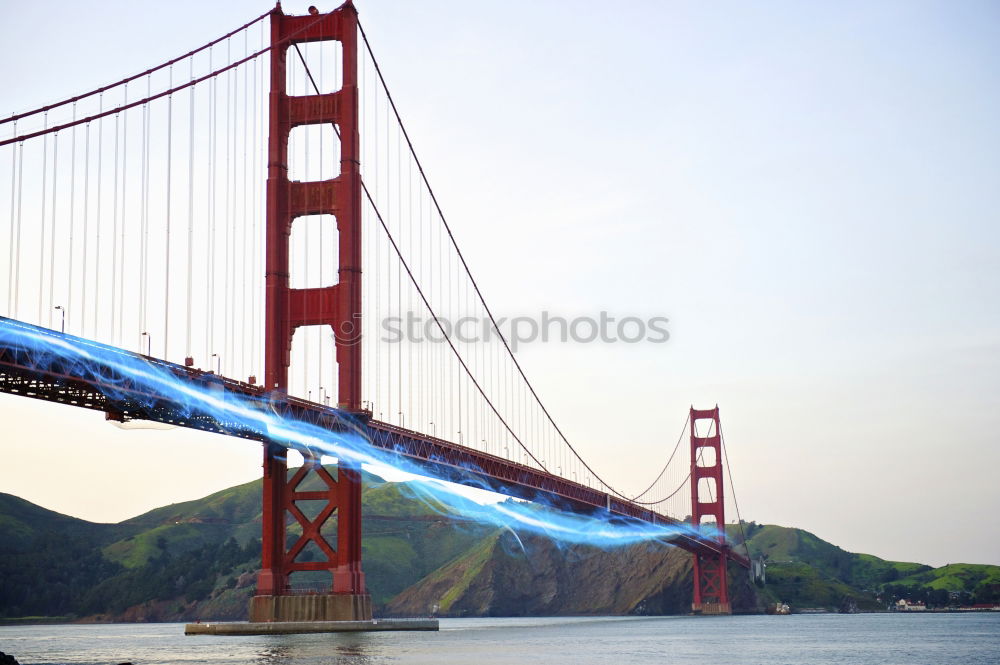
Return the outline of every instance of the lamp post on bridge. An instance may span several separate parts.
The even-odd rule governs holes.
[[[54,307],[55,310],[59,310],[61,314],[61,333],[65,334],[65,311],[66,311],[64,307],[60,305]]]
[[[141,337],[145,337],[147,342],[147,351],[146,355],[151,357],[151,335],[145,331],[141,333]]]
[[[216,359],[217,369],[216,373],[220,375],[221,375],[221,358],[218,353],[213,353],[212,355],[211,353],[211,358],[215,358]]]

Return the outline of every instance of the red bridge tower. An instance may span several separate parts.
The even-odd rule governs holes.
[[[350,0],[331,13],[302,16],[285,16],[279,3],[271,15],[271,70],[268,172],[266,196],[266,269],[265,388],[276,394],[286,393],[293,333],[298,326],[329,325],[334,330],[338,368],[338,405],[345,410],[360,411],[361,401],[361,191],[359,149],[357,66],[357,12]],[[288,480],[284,447],[265,443],[263,490],[263,551],[256,596],[251,601],[250,621],[297,621],[370,620],[371,604],[361,567],[361,472],[339,460],[336,479],[322,467],[318,456],[304,453],[305,464]],[[289,242],[292,225],[298,216],[334,214],[339,232],[339,280],[335,286],[300,289],[289,288]],[[290,96],[286,93],[286,51],[297,42],[338,40],[342,46],[343,88],[330,94]],[[288,143],[291,129],[297,126],[330,123],[339,131],[341,146],[341,174],[332,180],[309,182],[288,181]],[[288,576],[298,571],[329,571],[331,584],[327,594],[294,595]],[[290,550],[286,544],[286,516],[290,513],[303,531]],[[295,503],[320,500],[327,502],[314,519],[309,519]],[[325,554],[325,561],[303,561],[298,558],[311,542]],[[299,486],[311,474],[318,475],[326,489],[319,491],[299,491]],[[336,548],[323,535],[322,528],[336,514]]]
[[[700,530],[704,517],[711,517],[715,520],[711,527],[718,529],[715,538],[721,547],[718,553],[694,554],[693,582],[694,596],[692,611],[696,614],[731,614],[731,608],[728,594],[727,571],[728,552],[726,547],[724,510],[721,435],[718,406],[708,410],[697,410],[691,407],[690,415],[692,525]],[[702,432],[708,436],[697,436],[697,421],[703,421]]]

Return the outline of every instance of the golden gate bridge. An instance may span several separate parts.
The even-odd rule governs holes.
[[[0,119],[0,215],[7,316],[0,317],[0,391],[104,412],[109,420],[149,420],[261,441],[264,453],[262,566],[250,612],[252,622],[371,620],[361,555],[360,468],[373,450],[428,475],[513,496],[606,528],[598,544],[611,545],[623,534],[666,541],[693,553],[693,612],[730,613],[727,563],[750,568],[749,556],[725,538],[725,476],[728,471],[718,409],[691,409],[677,444],[643,493],[628,494],[610,483],[579,454],[536,391],[473,277],[411,140],[351,1],[332,12],[292,16],[277,8],[180,57],[94,90]],[[378,323],[416,311],[426,322],[427,339],[381,337]],[[455,333],[449,321],[483,321],[487,334],[473,340]],[[323,593],[301,594],[294,578],[324,579]],[[323,491],[298,488],[309,474],[321,477]],[[302,454],[302,466],[289,469],[288,450]],[[333,474],[322,465],[323,456],[338,458]],[[676,455],[687,433],[690,457]]]

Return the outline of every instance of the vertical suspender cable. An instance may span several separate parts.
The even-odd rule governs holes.
[[[53,174],[50,231],[49,276],[49,328],[53,328],[54,304],[55,260],[56,235],[55,233],[57,214],[58,156],[58,139],[59,135],[57,131],[53,137]]]
[[[249,141],[249,128],[248,97],[249,85],[248,80],[249,68],[245,63],[242,67],[244,72],[243,91],[244,106],[242,119],[243,133],[242,147],[243,151],[242,165],[243,177],[243,194],[241,199],[243,206],[241,237],[242,250],[240,254],[242,277],[239,281],[241,288],[241,298],[240,319],[246,320],[247,306],[247,293],[249,286],[247,271],[247,238],[249,231],[247,226],[249,202],[247,195],[248,191],[247,182],[249,175],[249,168],[247,152],[247,145]],[[241,333],[240,337],[242,349],[240,354],[243,362],[243,371],[239,378],[246,380],[248,361],[248,348]],[[248,32],[244,30],[244,58],[248,53]]]
[[[418,235],[419,241],[418,254],[421,265],[421,271],[427,279],[427,260],[424,254],[424,227],[423,188],[418,189],[419,230]],[[421,334],[418,361],[418,374],[420,383],[423,384],[427,379],[424,374],[425,360],[425,356],[428,350],[426,342]],[[418,385],[420,398],[419,409],[421,414],[420,419],[421,425],[425,425],[427,417],[425,391]],[[425,386],[428,394],[434,394],[429,391],[429,386]]]
[[[48,134],[43,136],[42,150],[43,154],[42,167],[41,210],[39,227],[41,238],[39,250],[38,273],[38,314],[37,323],[41,326],[43,314],[43,283],[44,273],[45,239],[46,197],[47,189],[47,142]],[[43,127],[47,127],[47,118],[48,114],[47,111],[44,115]],[[52,313],[49,316],[50,326],[51,328]]]
[[[81,310],[79,319],[81,323],[81,334],[86,336],[87,293],[88,263],[89,215],[90,165],[90,122],[85,124],[84,176],[83,226],[82,251]]]
[[[77,164],[76,159],[77,129],[74,125],[71,137],[70,182],[70,200],[69,225],[67,283],[66,297],[67,301],[65,306],[70,312],[74,312],[73,299],[73,286],[74,242],[75,220],[75,185]],[[73,103],[73,120],[76,116],[76,103]]]
[[[443,237],[440,224],[437,224],[437,278],[438,291],[439,311],[446,311],[445,287],[447,283],[450,293],[450,285],[444,280],[445,264]],[[438,348],[438,357],[437,364],[440,369],[439,386],[439,393],[450,395],[450,391],[445,394],[445,387],[450,376],[447,366],[451,359],[447,358],[443,345]],[[445,400],[440,400],[439,418],[442,424],[442,431],[450,432],[450,424],[448,430],[443,429],[446,414],[444,404]]]
[[[231,266],[230,323],[229,347],[227,354],[230,362],[227,376],[236,376],[238,372],[236,341],[238,336],[237,315],[237,290],[239,286],[238,280],[237,223],[239,213],[238,188],[239,164],[237,158],[238,119],[239,113],[238,77],[235,70],[230,70],[232,87],[230,92],[232,99],[232,117],[231,121],[232,141],[231,145],[232,155],[232,195],[230,248],[231,254]]]
[[[122,222],[120,232],[120,241],[119,245],[120,259],[118,266],[118,302],[117,313],[118,317],[116,345],[121,345],[124,338],[124,294],[125,288],[124,275],[126,255],[125,246],[125,235],[128,217],[126,213],[127,207],[128,159],[128,111],[122,113],[122,185],[121,202]],[[128,105],[128,88],[126,82],[124,90],[124,105]]]
[[[254,96],[257,100],[257,129],[255,133],[257,142],[257,177],[253,180],[257,183],[256,210],[256,232],[254,236],[254,255],[257,261],[256,296],[253,300],[254,312],[254,353],[259,370],[263,373],[264,345],[264,315],[263,311],[264,293],[264,268],[263,243],[265,182],[267,141],[264,129],[266,123],[264,109],[265,95],[268,89],[266,76],[270,68],[261,64],[257,72],[258,88]],[[260,50],[264,51],[264,23],[260,27]],[[270,58],[270,53],[264,56]],[[257,60],[253,60],[256,67]]]
[[[252,133],[255,142],[253,152],[253,180],[254,186],[253,207],[252,276],[250,283],[253,293],[250,300],[252,310],[250,319],[251,337],[250,345],[251,351],[251,362],[250,371],[255,375],[260,357],[257,351],[259,300],[264,297],[258,286],[260,277],[259,246],[260,214],[260,184],[262,180],[260,166],[261,146],[260,142],[263,129],[260,123],[261,116],[260,109],[260,89],[258,85],[263,67],[258,68],[258,60],[256,57],[253,61],[253,78],[254,82],[253,93],[253,125],[254,129]],[[260,46],[263,47],[263,24],[261,24],[260,33]]]
[[[11,317],[15,316],[12,305],[13,299],[12,287],[13,283],[14,253],[14,231],[15,202],[16,184],[17,156],[18,144],[11,144],[11,193],[10,200],[11,204],[10,215],[10,227],[9,231],[10,235],[9,248],[8,273],[8,296],[7,315]],[[17,136],[17,121],[13,120],[13,129],[14,135]]]
[[[20,150],[20,156],[17,167],[18,171],[16,229],[16,243],[14,275],[14,285],[13,314],[16,319],[18,315],[19,290],[20,255],[21,237],[21,225],[23,178],[24,152],[24,146],[23,141],[19,144]]]
[[[147,291],[148,259],[147,255],[148,241],[149,177],[149,135],[150,113],[149,102],[143,104],[142,141],[141,157],[142,161],[141,175],[142,179],[140,204],[141,208],[140,241],[140,291],[139,295],[140,325],[140,332],[147,333]],[[147,98],[151,93],[151,86],[150,77],[147,75]]]
[[[206,303],[206,347],[207,361],[211,362],[211,356],[215,354],[215,293],[216,289],[215,242],[216,235],[215,220],[215,198],[217,177],[215,160],[216,148],[217,79],[213,77],[210,81],[208,107],[209,111],[207,165],[207,184],[206,193],[208,224],[208,231],[206,263],[206,281],[208,288]],[[213,70],[213,47],[209,51],[209,71]]]
[[[467,438],[472,448],[479,444],[479,438],[476,431],[473,409],[473,383],[476,379],[476,355],[473,343],[470,341],[465,344],[466,361],[472,368],[472,376],[464,376],[466,392],[465,422],[468,433]],[[471,299],[468,284],[464,283],[465,297],[462,303],[462,311],[463,317],[471,312]]]
[[[403,214],[401,177],[402,167],[400,155],[400,146],[399,135],[397,130],[396,145],[396,183],[397,207],[396,211],[397,225],[397,231],[402,242],[403,233]],[[397,346],[397,390],[400,425],[403,426],[403,403],[402,356],[405,342],[401,339]],[[402,270],[396,265],[396,288],[397,314],[402,318]]]
[[[373,152],[375,192],[377,197],[381,192],[379,174],[379,123],[378,118],[379,108],[377,89],[373,95],[374,119],[372,123],[373,129]],[[379,280],[381,269],[381,243],[374,239],[375,265],[373,283],[375,302],[375,313],[376,321],[380,321],[382,317],[381,306],[381,287]],[[381,342],[377,332],[372,337],[375,353],[374,396],[376,402],[381,407]]]
[[[250,135],[253,142],[251,148],[252,215],[251,220],[251,252],[250,277],[248,287],[250,291],[250,311],[248,315],[250,331],[250,360],[249,373],[256,378],[261,372],[260,357],[257,352],[259,300],[263,300],[264,296],[259,287],[259,280],[261,276],[259,255],[260,245],[259,235],[261,227],[261,184],[266,179],[262,176],[261,161],[261,152],[263,128],[261,122],[261,112],[259,95],[262,89],[261,76],[264,67],[259,65],[259,58],[254,58],[252,62],[252,128]],[[258,45],[263,44],[263,28],[258,31]]]
[[[118,206],[119,200],[118,196],[119,188],[119,155],[120,133],[119,121],[121,114],[115,114],[114,162],[114,183],[112,195],[112,217],[113,221],[112,238],[112,270],[110,336],[112,343],[117,344],[117,328],[116,324],[117,304],[119,252],[118,237],[118,216],[119,210]]]
[[[195,86],[190,86],[189,115],[189,130],[188,195],[187,263],[186,318],[185,358],[193,358],[192,341],[192,313],[193,287],[194,211],[194,146],[195,124]],[[194,60],[193,55],[189,60],[189,79],[194,81]]]
[[[170,251],[172,188],[172,94],[167,96],[167,143],[166,176],[165,230],[165,264],[164,299],[163,359],[168,358],[169,318],[170,296],[170,274],[171,270]],[[173,89],[173,64],[169,68],[169,87]]]
[[[151,191],[152,137],[152,121],[153,117],[151,104],[147,102],[144,106],[145,117],[144,128],[144,141],[145,145],[143,170],[144,174],[143,215],[142,259],[143,263],[142,278],[142,331],[148,332],[150,327],[148,318],[150,294],[149,289],[149,237],[151,225],[150,207]],[[145,353],[150,353],[151,345],[148,340],[144,348]],[[151,81],[147,79],[147,96],[151,87]]]
[[[386,167],[385,178],[385,204],[387,224],[392,223],[391,174],[390,145],[388,118],[387,114],[385,129],[385,163]],[[387,397],[386,398],[387,412],[386,417],[391,422],[394,414],[392,402],[393,394],[393,385],[392,381],[393,371],[393,348],[391,344],[386,350]],[[387,251],[386,270],[386,314],[393,314],[392,305],[392,269],[394,265],[390,255]]]
[[[102,175],[103,161],[103,130],[104,118],[99,119],[98,134],[98,155],[97,178],[96,209],[96,234],[95,283],[95,298],[93,315],[94,325],[94,336],[98,339],[98,315],[101,290],[100,286],[101,268],[101,261],[102,191],[103,179]],[[103,92],[99,97],[99,109],[103,112]]]
[[[371,310],[370,271],[366,269],[362,274],[362,287],[364,291],[363,308],[369,309],[360,320],[363,358],[362,394],[367,396],[370,410],[371,386],[371,342],[368,338],[368,330],[365,322],[369,320]],[[361,168],[365,169],[367,162],[367,133],[368,129],[367,112],[367,95],[366,74],[367,62],[363,55],[360,64],[360,110],[359,127],[362,155]],[[368,232],[366,222],[367,207],[362,205],[361,213],[363,233],[362,237],[363,265],[368,266],[372,265],[371,249],[371,236]],[[366,171],[361,178],[365,181]],[[363,399],[363,409],[366,400]]]
[[[248,320],[252,323],[247,298],[253,296],[251,292],[253,275],[252,270],[252,257],[248,252],[248,241],[253,229],[252,209],[253,204],[251,196],[253,188],[249,183],[252,175],[252,159],[251,138],[253,134],[251,124],[252,115],[249,110],[250,92],[250,64],[246,63],[242,66],[244,70],[244,109],[242,122],[244,127],[243,158],[242,164],[244,185],[243,194],[243,209],[241,237],[242,249],[241,255],[242,267],[242,278],[241,283],[242,303],[240,317],[244,324],[242,328],[246,330]],[[251,346],[245,334],[241,334],[241,354],[243,361],[243,371],[241,379],[246,380],[251,372],[250,368],[252,359]],[[244,30],[244,58],[249,54],[249,30]]]
[[[14,291],[15,275],[15,220],[18,162],[17,157],[20,144],[12,144],[11,183],[10,239],[9,246],[8,277],[8,316],[16,318]],[[16,119],[13,126],[14,134],[16,136]]]
[[[459,443],[463,443],[462,432],[463,428],[462,423],[462,406],[461,363],[455,363],[454,386],[456,396],[457,416],[457,428]],[[457,320],[461,314],[459,302],[460,300],[460,288],[456,282],[453,304],[450,308],[453,313],[453,320]],[[449,284],[452,284],[452,280],[451,261],[449,261]],[[462,354],[457,353],[458,357]],[[453,295],[450,292],[449,296]]]
[[[407,409],[411,422],[415,421],[413,410],[413,362],[414,340],[407,338],[406,342],[408,351],[407,355],[408,367]],[[408,161],[408,169],[407,198],[408,230],[409,252],[410,260],[413,261],[413,234],[412,208],[413,204],[412,197],[412,162]],[[407,293],[407,320],[409,323],[412,307],[411,297],[412,292],[408,284]],[[409,324],[407,324],[408,331],[409,335]]]
[[[231,189],[231,202],[229,224],[228,248],[230,259],[229,289],[227,295],[229,301],[228,340],[227,359],[228,363],[227,376],[234,376],[238,365],[236,361],[236,339],[238,335],[236,322],[237,308],[236,292],[238,288],[237,269],[237,229],[238,207],[237,193],[239,166],[237,160],[238,104],[238,80],[235,70],[229,70],[230,86],[228,103],[231,113],[229,130],[231,135],[230,148],[231,154],[229,155],[231,168],[229,182]]]
[[[232,70],[228,70],[226,80],[226,125],[225,130],[226,134],[225,153],[226,162],[225,173],[225,216],[224,220],[225,236],[224,291],[223,322],[223,338],[221,347],[225,348],[229,338],[229,303],[230,239],[230,208],[231,202],[230,193],[230,180],[229,176],[231,164],[230,156],[231,144],[232,102],[231,98]],[[231,62],[231,50],[230,39],[227,39],[227,62]],[[227,353],[226,362],[231,361]],[[223,371],[219,363],[220,371]]]

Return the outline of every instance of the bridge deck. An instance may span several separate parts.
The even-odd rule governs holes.
[[[487,487],[504,494],[527,500],[542,500],[564,510],[585,513],[600,511],[656,524],[679,524],[678,520],[581,484],[531,467],[438,438],[371,419],[369,413],[350,413],[283,394],[268,393],[261,387],[55,331],[2,317],[0,322],[60,343],[68,342],[83,349],[98,351],[96,360],[83,363],[43,353],[5,337],[0,337],[0,392],[45,400],[105,412],[110,420],[148,420],[260,441],[265,440],[261,433],[241,423],[221,421],[203,413],[190,412],[115,368],[106,358],[118,358],[132,365],[139,360],[172,376],[212,391],[222,400],[244,397],[277,415],[333,431],[362,430],[375,446],[407,456],[436,475],[444,471],[450,480]],[[745,568],[750,566],[746,557],[711,541],[684,534],[671,542],[693,553],[710,554],[726,549],[727,556]]]

